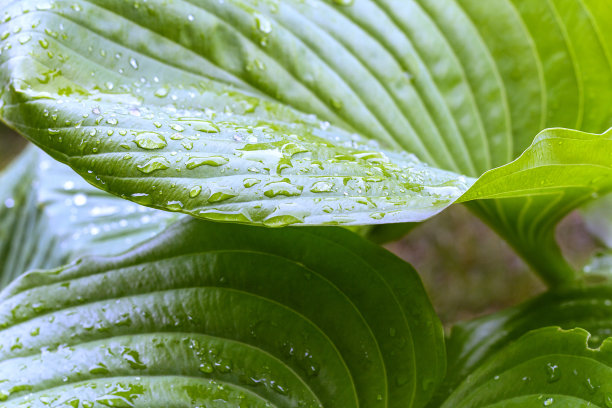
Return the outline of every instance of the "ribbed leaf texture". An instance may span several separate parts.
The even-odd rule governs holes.
[[[337,228],[267,229],[187,219],[179,222],[152,240],[118,257],[87,257],[73,265],[50,271],[34,271],[22,276],[0,294],[0,393],[3,407],[55,405],[129,407],[205,406],[210,407],[424,407],[443,377],[445,364],[442,329],[416,273],[410,266],[379,247],[346,230]]]

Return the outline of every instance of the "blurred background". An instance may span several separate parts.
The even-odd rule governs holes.
[[[445,327],[449,328],[454,322],[487,314],[519,303],[543,291],[544,287],[529,269],[499,237],[463,206],[455,205],[432,219],[425,222],[413,229],[404,238],[384,246],[414,266],[420,274],[433,303]],[[598,248],[596,243],[587,232],[581,216],[577,213],[572,213],[561,224],[557,230],[558,240],[570,262],[580,270]],[[0,169],[6,166],[26,145],[26,140],[0,123]]]

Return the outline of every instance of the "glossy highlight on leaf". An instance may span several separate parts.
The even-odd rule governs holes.
[[[414,269],[391,254],[343,228],[268,229],[184,219],[150,241],[122,255],[111,257],[87,257],[58,270],[29,272],[0,293],[0,393],[5,396],[4,407],[49,401],[65,403],[74,399],[111,406],[114,401],[136,407],[163,407],[180,404],[188,406],[423,407],[443,377],[445,362],[442,329]]]

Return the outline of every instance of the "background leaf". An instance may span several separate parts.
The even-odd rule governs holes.
[[[601,285],[583,288],[575,288],[551,291],[520,305],[485,317],[454,325],[447,341],[448,365],[448,373],[440,390],[431,406],[435,406],[450,394],[452,390],[470,374],[486,361],[494,358],[499,351],[530,331],[549,326],[558,326],[567,330],[579,327],[591,333],[589,340],[589,347],[599,347],[602,341],[612,335],[611,311],[612,307],[612,285]]]
[[[55,161],[35,147],[29,146],[0,176],[0,287],[6,286],[12,279],[29,270],[57,267],[86,254],[107,255],[126,249],[153,236],[178,219],[177,215],[136,205],[100,191],[87,183],[66,166]]]
[[[442,378],[445,366],[442,330],[414,269],[391,254],[348,231],[337,228],[264,230],[259,228],[204,222],[191,219],[179,222],[149,242],[119,257],[88,257],[71,266],[52,271],[33,271],[21,277],[2,292],[0,299],[1,344],[0,353],[0,390],[8,408],[33,399],[66,403],[74,399],[107,405],[106,400],[129,401],[130,406],[163,406],[180,403],[215,405],[218,397],[235,404],[285,406],[400,407],[425,405]]]
[[[455,408],[474,407],[528,407],[559,406],[563,407],[592,406],[607,407],[612,400],[612,390],[609,380],[612,362],[611,339],[605,340],[599,348],[594,349],[587,346],[588,332],[581,329],[566,331],[553,327],[531,331],[512,344],[496,353],[467,378],[442,406]]]

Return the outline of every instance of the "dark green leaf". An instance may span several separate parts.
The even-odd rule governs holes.
[[[449,395],[451,391],[471,373],[488,360],[494,359],[499,351],[530,331],[549,326],[559,326],[564,329],[572,329],[579,327],[588,330],[591,334],[589,341],[589,347],[598,347],[605,338],[612,336],[612,285],[603,285],[590,287],[558,290],[547,293],[516,307],[471,321],[455,325],[447,341],[448,365],[448,372],[444,382],[435,400],[439,401]]]
[[[524,408],[538,407],[608,407],[612,405],[612,386],[610,380],[612,373],[612,339],[605,340],[599,348],[593,349],[587,345],[589,333],[581,329],[566,331],[553,327],[529,332],[515,342],[496,353],[468,377],[454,392],[441,407],[446,408],[488,407],[502,408],[520,407]]]
[[[52,271],[27,273],[0,294],[0,391],[7,399],[3,406],[10,407],[40,401],[68,404],[77,399],[84,405],[93,401],[112,407],[111,400],[134,407],[199,406],[239,406],[264,406],[265,401],[277,407],[422,407],[431,396],[444,374],[445,359],[441,328],[416,273],[411,267],[386,251],[342,228],[272,230],[229,224],[210,223],[191,219],[179,222],[153,240],[121,256],[86,258],[71,266]]]
[[[488,0],[422,0],[286,1],[282,2],[153,0],[131,4],[116,0],[30,0],[5,2],[0,77],[4,84],[2,118],[100,188],[142,204],[210,219],[277,226],[291,224],[371,224],[420,221],[441,211],[466,190],[474,178],[519,156],[539,130],[549,127],[571,127],[590,132],[602,132],[612,124],[608,107],[612,99],[611,42],[612,12],[605,0]],[[497,184],[498,190],[481,192],[497,199],[479,202],[473,208],[507,238],[551,284],[573,280],[571,268],[561,260],[552,229],[559,217],[587,199],[565,193],[563,180],[549,180],[558,195],[543,195],[543,189],[518,192],[515,184]],[[543,161],[559,161],[575,151],[566,147]],[[592,178],[577,175],[575,183],[588,190]],[[588,136],[574,144],[585,153],[591,150]],[[607,177],[609,165],[599,173],[588,176]]]

